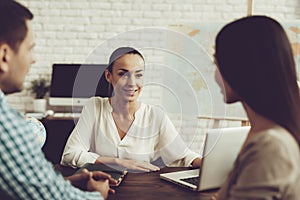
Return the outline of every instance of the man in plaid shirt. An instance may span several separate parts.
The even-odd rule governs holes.
[[[33,17],[32,13],[26,8],[13,0],[1,0],[0,3],[0,153],[0,199],[34,199],[38,200],[45,199],[53,200],[90,199],[102,199],[107,197],[108,191],[112,191],[109,187],[109,181],[113,182],[109,175],[102,172],[89,172],[85,171],[80,174],[69,177],[66,181],[62,176],[54,171],[51,164],[46,160],[38,145],[35,141],[34,134],[22,116],[8,105],[5,100],[5,94],[9,94],[22,91],[23,86],[23,82],[31,64],[35,62],[32,53],[32,49],[34,46],[34,40],[30,21]],[[71,185],[71,183],[78,186],[78,182],[83,183],[87,191],[83,191]]]

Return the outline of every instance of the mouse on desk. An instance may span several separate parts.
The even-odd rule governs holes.
[[[47,110],[45,113],[45,117],[49,116],[53,116],[54,115],[54,111],[52,110]]]

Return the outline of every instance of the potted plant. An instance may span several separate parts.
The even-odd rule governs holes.
[[[44,98],[48,91],[49,91],[50,87],[46,79],[44,78],[39,78],[41,79],[32,80],[31,82],[30,91],[35,94],[35,98],[33,102],[33,110],[36,112],[43,112],[43,114],[46,110],[46,108],[47,102],[45,98]]]

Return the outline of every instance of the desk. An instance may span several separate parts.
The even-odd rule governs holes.
[[[66,142],[76,123],[78,119],[70,118],[66,118],[46,117],[48,118],[43,118],[41,121],[45,127],[47,134],[47,136],[45,144],[42,149],[47,159],[53,163],[54,164],[56,164],[60,162],[61,156]]]
[[[142,173],[128,173],[124,179],[118,187],[115,187],[116,193],[112,195],[109,195],[108,200],[133,200],[137,199],[146,200],[160,199],[169,200],[186,200],[184,199],[193,200],[209,200],[211,196],[216,190],[208,192],[195,192],[185,188],[166,181],[159,178],[159,174],[162,173],[188,169],[184,167],[165,167],[158,172]],[[70,175],[71,172],[64,167],[59,167],[58,171],[61,171],[63,175]]]

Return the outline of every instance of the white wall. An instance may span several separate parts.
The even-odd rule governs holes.
[[[169,25],[199,23],[207,21],[229,21],[246,15],[247,9],[247,0],[138,0],[119,0],[117,1],[109,0],[21,0],[23,4],[28,6],[35,16],[33,23],[36,36],[36,46],[34,51],[37,61],[31,68],[24,87],[28,87],[29,81],[40,76],[45,76],[50,79],[52,63],[59,62],[72,63],[79,62],[84,62],[90,53],[100,44],[110,38],[127,31],[147,27],[168,27]],[[279,20],[292,20],[300,18],[300,0],[253,0],[253,13],[269,15]],[[9,96],[9,101],[17,110],[24,111],[32,108],[31,102],[32,97],[25,89],[23,92]],[[103,56],[101,62],[107,63],[107,56]]]
[[[25,83],[25,88],[27,88],[30,81],[38,77],[44,76],[51,79],[51,67],[53,63],[83,63],[97,46],[121,33],[142,28],[149,27],[168,28],[172,25],[189,24],[199,24],[204,22],[229,21],[246,15],[247,11],[247,0],[117,0],[49,0],[21,0],[19,1],[28,6],[35,16],[33,23],[36,36],[36,46],[34,51],[37,62],[31,68]],[[253,14],[262,14],[270,16],[280,21],[300,19],[300,0],[253,0]],[[8,100],[12,106],[21,111],[32,110],[32,97],[26,89],[22,92],[17,94],[9,95]],[[154,51],[145,51],[147,61],[152,62],[159,62],[160,58]],[[99,63],[107,63],[109,53],[106,51],[103,55],[99,52]],[[146,95],[149,98],[160,100],[160,94]],[[183,123],[178,116],[174,116],[172,120],[176,123]],[[194,140],[195,130],[192,130],[193,134],[187,137],[189,141]],[[157,76],[159,72],[149,70],[150,76]],[[207,126],[207,122],[201,122],[201,126]],[[154,40],[150,34],[148,40]]]

